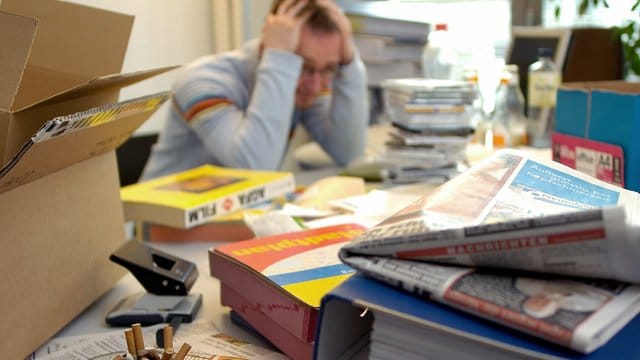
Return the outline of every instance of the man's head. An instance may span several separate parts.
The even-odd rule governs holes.
[[[321,93],[328,88],[336,73],[340,60],[341,49],[343,40],[338,26],[330,16],[326,8],[317,4],[315,0],[310,0],[300,13],[311,12],[301,30],[299,42],[295,52],[304,59],[303,67],[296,90],[295,104],[297,108],[305,108],[310,106]],[[286,4],[286,0],[274,0],[270,13],[275,13],[281,5]]]
[[[339,32],[337,25],[330,16],[326,8],[320,5],[314,0],[308,0],[307,4],[300,12],[301,14],[311,12],[311,14],[306,23],[312,28],[319,31],[328,33],[335,32]],[[274,0],[269,13],[275,14],[279,7],[286,3],[286,0]],[[300,0],[293,0],[290,6],[294,6]]]

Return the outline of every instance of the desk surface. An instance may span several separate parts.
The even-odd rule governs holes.
[[[235,325],[230,321],[229,308],[220,304],[219,289],[219,281],[210,275],[209,268],[208,249],[224,243],[218,242],[194,242],[190,243],[164,244],[148,244],[165,252],[190,261],[196,264],[199,274],[198,278],[189,293],[201,293],[203,297],[203,302],[196,319],[211,319],[221,332],[255,344],[271,348],[274,348],[261,337]],[[106,315],[124,298],[130,295],[146,291],[132,274],[128,273],[106,293],[57,333],[55,337],[82,335],[105,332],[114,329],[105,322]],[[334,167],[324,167],[295,174],[296,184],[307,185],[318,179],[337,174],[341,169]],[[113,266],[120,266],[114,263]]]
[[[230,335],[255,344],[273,348],[264,339],[233,324],[230,319],[229,308],[221,305],[219,298],[219,281],[209,274],[208,249],[220,244],[215,242],[205,243],[201,242],[197,243],[163,244],[149,244],[160,250],[190,261],[196,264],[199,272],[199,276],[190,293],[200,293],[204,296],[202,306],[197,315],[197,319],[209,319],[213,321],[220,331]],[[144,292],[144,289],[130,273],[122,278],[116,285],[60,331],[55,337],[92,334],[113,330],[105,321],[106,315],[124,298],[135,293]],[[296,174],[296,184],[307,185],[321,178],[337,174],[341,170],[334,167],[324,167]],[[545,157],[549,155],[545,153],[540,156]],[[413,193],[413,188],[408,191]]]

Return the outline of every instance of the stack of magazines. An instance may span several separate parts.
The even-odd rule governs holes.
[[[397,299],[397,309],[387,311],[376,303],[381,296],[369,298],[367,304],[374,312],[373,334],[370,339],[372,357],[403,351],[402,359],[419,358],[427,348],[437,348],[438,343],[426,346],[424,341],[437,335],[419,336],[441,325],[439,334],[463,333],[467,340],[439,348],[450,356],[438,358],[483,358],[481,351],[503,352],[510,355],[491,354],[490,358],[557,358],[558,349],[568,348],[578,353],[588,354],[602,347],[630,322],[637,335],[640,304],[640,194],[601,181],[557,163],[540,161],[511,148],[500,151],[381,222],[341,248],[339,256],[347,264],[363,274],[414,294],[417,298],[411,306]],[[429,307],[432,300],[475,316],[467,318],[466,324],[476,324],[482,318],[521,332],[523,336],[509,340],[488,331],[477,332],[469,326],[452,330],[459,322],[433,325],[433,321],[445,322],[454,314],[443,309],[440,319],[406,316],[423,305]],[[595,358],[638,358],[637,337],[627,338],[625,346],[633,346],[625,356],[604,356]],[[523,333],[560,346],[556,348],[534,345]],[[578,356],[563,351],[570,359]],[[466,353],[460,353],[460,347],[466,347]]]
[[[383,176],[386,180],[397,183],[406,183],[430,180],[445,181],[460,173],[466,162],[465,150],[475,129],[472,122],[473,112],[473,103],[478,95],[474,84],[470,82],[416,78],[406,78],[404,79],[389,79],[383,82],[385,108],[393,126],[380,161],[383,167]]]

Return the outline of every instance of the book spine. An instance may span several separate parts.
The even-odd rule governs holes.
[[[201,225],[188,229],[184,229],[144,222],[138,222],[136,229],[136,239],[140,241],[146,241],[158,243],[193,242],[216,242],[223,241],[225,242],[246,240],[255,237],[253,231],[242,221],[237,222],[214,222]]]
[[[184,220],[185,228],[189,228],[209,222],[210,220],[240,209],[246,208],[277,197],[285,195],[295,190],[293,175],[289,174],[283,178],[266,183],[259,184],[235,193],[230,194],[222,198],[213,200],[209,202],[186,210],[184,214]]]
[[[307,341],[295,336],[286,329],[280,322],[270,318],[262,311],[252,306],[250,301],[237,292],[232,288],[221,282],[220,287],[220,293],[221,303],[231,308],[258,333],[263,336],[288,356],[294,359],[311,359],[313,354],[313,337]]]
[[[247,270],[235,264],[229,258],[212,251],[209,254],[210,273],[231,290],[246,299],[253,297],[252,301],[246,300],[241,307],[237,302],[234,309],[245,315],[247,311],[259,313],[271,321],[277,322],[282,329],[286,329],[290,336],[305,341],[312,341],[314,335],[309,333],[310,329],[315,329],[315,320],[317,316],[317,310],[299,301],[293,300],[289,294],[279,290],[271,283],[257,278]],[[223,305],[232,305],[230,304],[223,300]]]

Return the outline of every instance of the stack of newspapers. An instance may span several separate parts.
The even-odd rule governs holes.
[[[639,314],[640,306],[640,194],[595,179],[560,164],[537,160],[515,150],[502,150],[367,231],[341,249],[340,256],[344,262],[368,276],[412,293],[426,302],[434,301],[584,354],[589,353],[603,346]],[[374,322],[373,329],[388,335],[382,340],[376,335],[371,338],[371,354],[386,354],[401,350],[418,356],[425,350],[416,337],[426,325],[395,315],[390,318],[380,315]],[[481,340],[495,348],[508,348],[495,340]],[[521,345],[507,345],[513,350]],[[408,308],[399,311],[411,312]]]
[[[385,108],[393,126],[390,132],[390,136],[380,160],[383,168],[383,177],[391,182],[404,183],[432,180],[441,181],[447,180],[460,173],[466,161],[465,151],[474,130],[472,122],[473,103],[478,95],[474,84],[469,82],[418,78],[407,78],[405,79],[389,79],[383,82]]]

